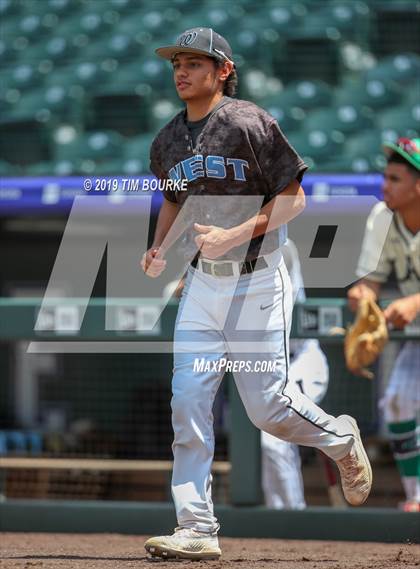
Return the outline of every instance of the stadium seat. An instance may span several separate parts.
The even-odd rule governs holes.
[[[306,11],[299,2],[281,3],[277,1],[273,1],[263,4],[257,8],[258,12],[265,17],[267,27],[271,27],[281,34],[287,36],[290,32],[299,27],[303,20],[303,18],[306,14]]]
[[[393,82],[388,82],[377,79],[375,80],[358,81],[355,83],[349,83],[342,86],[336,90],[337,104],[342,105],[350,104],[360,108],[364,106],[374,109],[389,107],[400,102],[404,93],[401,87]]]
[[[38,162],[33,164],[26,165],[25,170],[25,174],[28,176],[52,176],[56,175],[54,168],[54,163],[47,161]]]
[[[371,69],[366,74],[367,80],[394,81],[400,84],[408,84],[417,82],[417,87],[420,79],[420,57],[418,54],[410,53],[402,53],[389,56],[380,61]]]
[[[352,40],[362,45],[367,44],[369,40],[370,9],[367,3],[360,1],[338,0],[334,0],[330,2],[320,4],[321,7],[313,11],[313,17],[310,13],[307,19],[309,28],[313,26],[316,30],[327,29],[334,29],[338,31],[342,39]]]
[[[275,118],[286,135],[290,132],[295,131],[300,129],[307,114],[303,110],[283,105],[278,102],[278,96],[273,96],[267,97],[259,101],[259,105],[263,108]]]
[[[14,67],[10,77],[9,87],[14,88],[20,90],[26,90],[32,88],[41,82],[42,76],[38,70],[36,65],[29,63],[22,63],[15,66]]]
[[[0,18],[1,18],[3,22],[5,18],[9,18],[11,16],[18,14],[21,8],[20,4],[13,0],[0,0]]]
[[[333,102],[333,91],[331,87],[324,82],[315,80],[304,80],[288,85],[278,96],[278,102],[285,107],[296,107],[305,110],[328,106]]]
[[[47,5],[49,11],[56,13],[58,15],[64,15],[67,17],[73,11],[79,9],[79,4],[71,0],[46,0]]]
[[[272,97],[280,94],[282,90],[282,84],[279,79],[271,76],[262,69],[248,68],[247,70],[241,72],[241,78],[238,87],[239,98],[251,100],[259,104],[263,98]]]
[[[180,111],[182,107],[180,103],[176,103],[171,100],[161,99],[151,105],[151,132],[156,133]]]
[[[118,133],[107,131],[97,131],[79,135],[75,138],[67,142],[55,140],[54,151],[54,157],[56,161],[69,160],[69,161],[86,160],[90,160],[96,162],[101,162],[110,159],[115,159],[121,157],[124,140]]]
[[[15,164],[11,164],[8,162],[4,160],[0,160],[0,176],[2,177],[13,176],[17,176],[22,174],[21,170],[19,166]],[[0,449],[0,453],[1,455],[1,451]]]
[[[45,52],[45,57],[53,61],[58,61],[69,60],[69,61],[77,56],[77,51],[75,47],[72,43],[71,39],[62,35],[56,35],[43,44],[36,46]]]
[[[20,19],[18,25],[18,35],[21,35],[27,38],[36,37],[42,36],[44,27],[42,23],[42,14],[30,13],[24,15]]]
[[[385,159],[382,148],[382,141],[380,133],[376,130],[372,130],[361,134],[356,134],[346,139],[343,150],[343,155],[348,161],[351,171],[362,173],[380,171],[384,168],[385,163]]]
[[[129,159],[141,157],[149,157],[150,147],[155,135],[154,133],[145,133],[147,134],[142,134],[127,140],[124,146],[124,150],[123,154],[125,159]]]
[[[315,164],[319,164],[333,156],[340,154],[345,136],[341,133],[331,132],[327,129],[318,128],[316,129],[306,129],[297,133],[292,132],[288,138],[290,142],[297,150],[304,160],[308,160],[309,165]]]
[[[378,122],[383,139],[391,139],[393,140],[401,136],[405,136],[411,138],[420,136],[420,101],[418,104],[411,107],[407,106],[403,106],[387,110],[379,115]]]
[[[367,109],[359,108],[353,105],[341,105],[331,108],[324,108],[310,112],[305,121],[305,128],[326,128],[332,130],[336,130],[343,133],[357,133],[370,128],[374,127],[373,113]]]
[[[123,169],[123,162],[121,159],[117,159],[111,160],[111,159],[104,162],[95,164],[95,169],[94,171],[95,175],[108,176],[120,176],[124,174]]]

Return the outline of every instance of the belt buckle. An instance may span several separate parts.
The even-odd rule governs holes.
[[[215,261],[200,259],[202,272],[206,273],[216,277],[228,277],[233,276],[239,273],[238,269],[238,265],[233,262],[229,261]],[[235,272],[235,268],[237,269]]]
[[[213,274],[218,277],[221,276],[233,276],[234,274],[233,267],[233,263],[231,262],[225,261],[227,262],[219,262],[213,263]],[[230,271],[226,270],[230,268]]]

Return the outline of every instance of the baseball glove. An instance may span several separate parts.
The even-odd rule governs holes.
[[[363,299],[360,302],[354,323],[347,331],[344,342],[344,348],[346,364],[349,370],[355,374],[372,380],[374,374],[365,368],[373,363],[382,351],[388,339],[388,333],[385,318],[382,311],[373,300]]]

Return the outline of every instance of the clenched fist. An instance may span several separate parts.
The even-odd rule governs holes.
[[[166,267],[166,260],[163,259],[163,251],[159,248],[151,248],[144,253],[140,263],[141,267],[148,277],[157,278],[163,272]]]

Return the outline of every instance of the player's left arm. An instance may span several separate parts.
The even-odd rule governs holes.
[[[384,313],[387,323],[392,324],[395,328],[399,328],[401,329],[412,322],[420,312],[420,293],[415,294],[400,298],[394,301],[385,308]]]
[[[252,239],[277,228],[295,218],[305,207],[305,193],[298,180],[293,180],[282,192],[274,197],[262,207],[258,214],[239,225],[229,229],[225,229],[215,226],[194,225],[194,229],[199,233],[195,239],[196,243],[206,258],[215,259],[233,248],[248,242]]]

